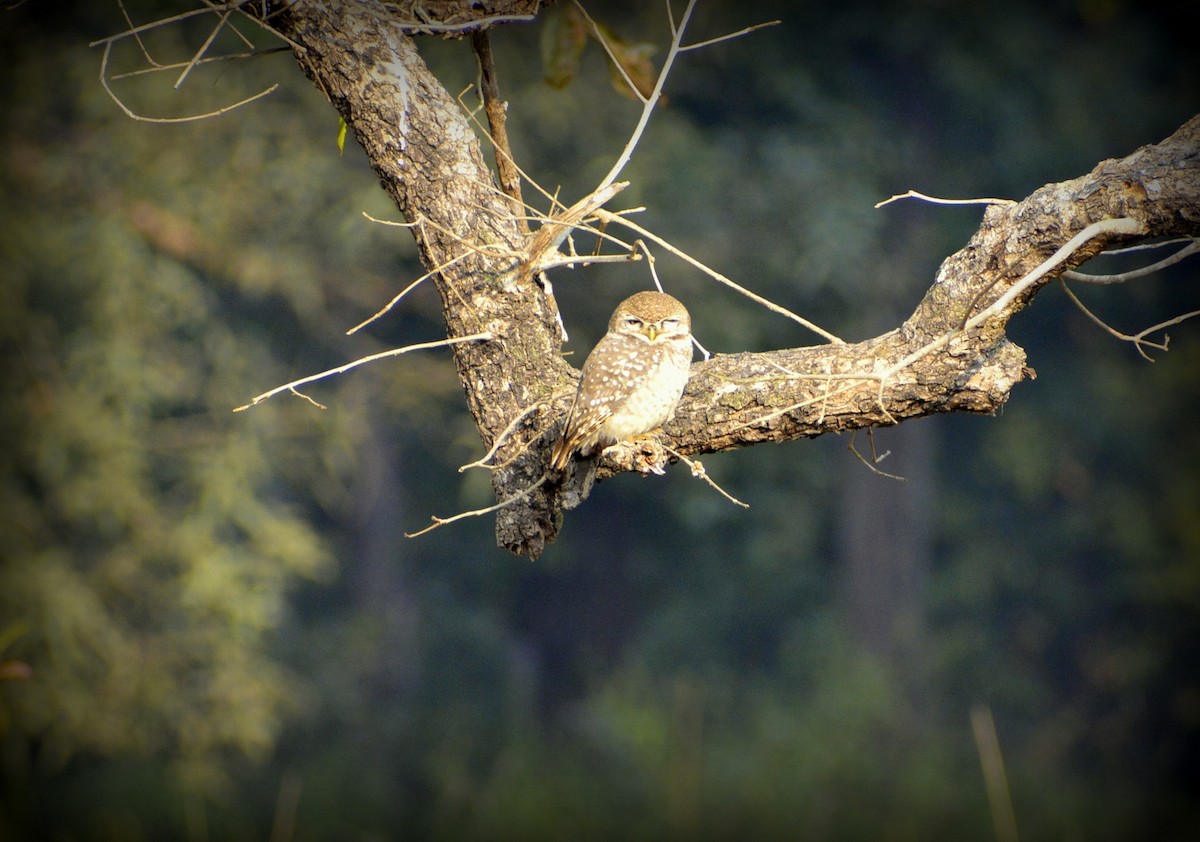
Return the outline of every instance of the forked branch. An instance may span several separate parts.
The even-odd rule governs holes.
[[[390,5],[343,0],[288,4],[270,22],[293,47],[299,63],[336,106],[409,225],[442,303],[448,339],[469,409],[479,430],[496,501],[497,541],[515,553],[536,557],[556,536],[571,489],[546,476],[546,461],[576,375],[562,356],[556,309],[540,272],[563,258],[558,246],[596,215],[664,248],[664,240],[601,207],[620,189],[618,180],[640,139],[676,57],[690,48],[682,42],[695,0],[673,24],[671,48],[628,142],[594,192],[566,209],[554,201],[540,231],[527,235],[519,222],[527,213],[496,186],[466,117],[429,71]],[[1105,161],[1082,177],[1044,187],[1022,201],[987,200],[980,229],[962,249],[944,261],[927,292],[906,322],[875,338],[849,343],[813,326],[828,344],[762,353],[721,354],[695,365],[682,402],[661,438],[611,448],[599,458],[598,478],[673,459],[746,446],[890,424],[940,412],[993,413],[1008,400],[1013,386],[1030,375],[1024,352],[1005,337],[1006,325],[1050,282],[1106,249],[1173,237],[1200,238],[1200,116],[1165,140],[1118,160]],[[491,12],[523,14],[533,0],[486,4]],[[325,372],[258,396],[292,390]]]

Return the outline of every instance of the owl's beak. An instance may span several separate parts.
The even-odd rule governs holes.
[[[653,343],[659,334],[659,330],[653,325],[645,325],[645,332],[648,337],[650,342]]]

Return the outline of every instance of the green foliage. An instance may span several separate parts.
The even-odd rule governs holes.
[[[310,185],[269,180],[271,144],[304,154],[282,126],[242,142],[237,126],[209,126],[203,138],[223,155],[181,144],[187,130],[135,124],[113,114],[77,46],[71,51],[28,53],[13,84],[23,92],[5,143],[5,193],[29,212],[11,217],[0,234],[7,265],[2,330],[7,386],[2,397],[6,442],[0,474],[5,561],[0,573],[0,615],[29,629],[9,650],[29,665],[31,677],[0,689],[5,721],[20,724],[7,738],[35,738],[39,766],[59,770],[79,753],[170,756],[192,788],[218,792],[228,783],[227,758],[264,759],[306,692],[294,673],[269,655],[270,637],[287,615],[287,592],[300,580],[327,579],[334,569],[330,547],[310,522],[312,496],[289,486],[297,473],[287,465],[304,462],[303,476],[335,475],[320,464],[358,436],[353,418],[338,409],[317,421],[274,406],[240,418],[230,408],[287,371],[275,359],[299,346],[279,344],[252,324],[272,309],[294,323],[319,323],[327,296],[311,263],[284,258],[299,232],[232,217],[216,198],[253,188],[263,204],[242,207],[267,219],[275,202],[296,201]],[[213,235],[245,242],[246,249],[228,251]],[[270,301],[255,318],[246,319],[245,308]],[[242,179],[250,170],[265,179],[247,186]],[[49,90],[51,77],[70,82]],[[55,102],[58,114],[35,106]],[[205,179],[216,193],[197,189]]]

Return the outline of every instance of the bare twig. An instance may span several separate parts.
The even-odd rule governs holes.
[[[633,95],[645,104],[657,98],[657,88],[655,94],[650,97],[643,96],[608,42],[599,26],[590,16],[578,0],[574,0],[576,7],[591,28],[592,33],[606,53],[612,65],[621,76]],[[670,11],[668,2],[668,12]]]
[[[112,47],[112,41],[100,41],[105,45],[101,63],[99,78],[103,89],[124,113],[130,118],[138,121],[164,124],[190,122],[219,116],[263,97],[273,92],[279,87],[278,83],[272,85],[263,91],[237,102],[211,112],[183,117],[171,118],[154,118],[138,114],[124,104],[111,87],[107,74],[107,69]]]
[[[656,261],[652,253],[649,249],[644,240],[638,239],[635,244],[636,248],[640,250],[641,253],[645,254],[654,285],[659,292],[664,292],[661,282],[658,277],[656,269]],[[693,333],[691,337],[692,344],[699,350],[706,361],[711,359],[711,353],[700,342]]]
[[[678,26],[674,28],[672,41],[663,64],[650,95],[644,98],[642,112],[629,140],[611,169],[601,181],[597,188],[599,190],[613,183],[625,168],[642,136],[658,101],[674,61],[679,52],[682,37],[693,10],[696,0],[689,0]],[[599,40],[611,59],[624,75],[624,70],[614,56],[600,33],[598,28],[579,2],[575,0],[575,4],[595,31]],[[636,86],[626,77],[626,81],[640,98]]]
[[[503,190],[514,202],[518,209],[524,206],[521,192],[519,171],[516,167],[509,143],[506,127],[506,104],[501,101],[499,87],[489,37],[486,29],[477,29],[471,33],[472,45],[480,62],[480,90],[489,124],[489,133],[495,153],[498,177]],[[518,226],[523,234],[529,234],[529,228],[523,217],[517,216]]]
[[[722,274],[712,269],[655,234],[620,215],[599,208],[595,214],[603,221],[613,222],[624,226],[661,246],[716,280],[772,311],[791,319],[835,344],[844,344],[843,340],[806,319],[786,309],[743,287]]]
[[[187,64],[176,81],[173,87],[179,89],[193,68],[197,65],[228,21],[232,11],[227,10],[220,14],[218,22],[213,28],[206,39]]]
[[[641,259],[641,254],[635,250],[625,254],[584,255],[574,254],[561,255],[557,257],[541,261],[539,265],[539,272],[566,266],[572,268],[597,264],[635,262]]]
[[[364,364],[388,357],[398,356],[412,351],[443,347],[466,342],[492,340],[493,336],[489,333],[480,333],[459,337],[454,337],[444,340],[416,344],[390,350],[367,356],[341,366],[308,376],[274,388],[253,398],[249,403],[235,408],[233,412],[240,412],[257,405],[279,393],[286,391],[296,392],[296,387],[334,375],[343,373]]]
[[[777,25],[783,22],[780,20],[772,20],[749,26],[737,31],[695,43],[680,47],[679,52],[685,52],[711,46],[721,42],[741,37],[757,30]]]
[[[1085,306],[1065,282],[1059,279],[1063,290],[1080,311],[1091,321],[1117,339],[1132,343],[1140,355],[1149,362],[1156,361],[1144,351],[1144,346],[1166,353],[1169,349],[1169,337],[1164,337],[1163,342],[1153,342],[1145,338],[1151,334],[1200,316],[1200,310],[1189,312],[1147,328],[1136,334],[1126,334],[1109,325]]]
[[[577,202],[573,206],[550,219],[535,233],[527,249],[527,258],[533,271],[539,271],[543,268],[541,262],[545,257],[555,254],[559,246],[575,227],[581,224],[584,219],[600,211],[600,207],[628,185],[628,181],[607,184],[597,189]]]
[[[368,318],[346,331],[346,335],[351,335],[377,320],[387,313],[409,293],[419,285],[434,275],[443,271],[468,256],[469,251],[441,264],[412,282],[390,300],[384,307]]]
[[[473,468],[481,468],[489,470],[496,470],[510,463],[528,448],[529,443],[504,463],[497,465],[487,464],[489,460],[499,451],[507,439],[524,420],[535,411],[559,398],[569,395],[572,389],[564,389],[556,392],[549,397],[533,402],[519,413],[500,434],[486,454],[478,460],[463,465],[458,468],[459,474]]]
[[[445,525],[470,517],[476,517],[492,513],[524,499],[546,481],[548,474],[544,472],[539,479],[527,488],[494,505],[484,508],[460,513],[450,517],[444,518],[432,516],[432,523],[419,531],[411,533],[405,533],[405,537],[414,538],[427,533]]]
[[[873,428],[867,428],[867,434],[872,456],[869,460],[858,450],[855,440],[858,430],[852,431],[847,448],[860,462],[875,474],[883,477],[902,482],[908,481],[905,477],[883,471],[877,467],[880,463],[890,455],[890,451],[877,455]]]
[[[455,240],[467,248],[469,252],[477,253],[488,258],[500,258],[511,257],[514,261],[519,257],[511,250],[491,251],[479,246],[445,227],[423,216],[411,222],[404,223],[386,220],[378,219],[363,211],[363,216],[372,221],[382,225],[406,228],[417,228],[421,230],[422,239],[426,235],[423,229],[426,223],[436,230]],[[474,308],[464,299],[459,291],[449,278],[443,278],[446,284],[466,310],[477,316]]]
[[[210,14],[212,10],[208,8],[199,8],[137,26],[133,26],[123,31],[89,43],[90,47],[114,43],[128,37],[132,36],[200,15]]]
[[[692,460],[670,447],[663,445],[664,449],[689,466],[693,476],[702,479],[720,494],[734,504],[743,508],[750,508],[748,504],[734,497],[727,492],[708,475],[705,466],[698,460]]]
[[[879,208],[899,200],[907,198],[914,198],[931,203],[949,205],[975,205],[979,204],[992,205],[1014,205],[1018,203],[1012,199],[992,198],[948,199],[929,196],[914,190],[910,190],[902,194],[896,194],[885,200],[876,203],[875,208]]]
[[[373,222],[387,226],[409,228],[422,228],[426,224],[477,254],[491,258],[499,258],[508,257],[516,259],[518,255],[510,249],[491,249],[481,246],[424,216],[410,222],[400,222],[377,218],[364,211],[363,216]]]
[[[134,33],[132,36],[140,49],[147,63],[152,65],[152,69],[162,67],[150,54],[139,33]],[[128,26],[132,29],[134,25],[130,16],[124,4],[123,0],[117,0],[122,15]]]
[[[198,61],[196,65],[203,65],[220,62],[244,60],[286,51],[290,48],[281,46],[268,48],[241,53],[232,53],[206,57]],[[190,62],[178,62],[167,64],[162,64],[154,62],[152,66],[115,74],[108,77],[110,81],[115,81],[183,68]]]
[[[1200,251],[1200,241],[1189,240],[1187,245],[1168,257],[1150,265],[1122,273],[1108,274],[1090,274],[1072,270],[1063,273],[1063,277],[1073,281],[1091,284],[1108,284],[1121,283],[1149,275],[1176,264],[1190,256]],[[1122,249],[1103,253],[1107,255],[1122,253],[1129,250]],[[1148,244],[1153,247],[1168,245],[1168,243]]]

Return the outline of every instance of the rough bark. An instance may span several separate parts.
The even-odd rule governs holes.
[[[668,462],[663,442],[686,456],[885,424],[942,412],[993,413],[1006,401],[1013,386],[1030,374],[1023,351],[1004,336],[1005,325],[1046,283],[1110,245],[1163,236],[1200,236],[1200,123],[1197,116],[1163,142],[1099,164],[1089,175],[1041,188],[1022,202],[990,207],[969,244],[943,262],[933,284],[909,319],[889,333],[861,342],[725,355],[695,364],[684,399],[660,438],[611,448],[599,459],[598,478]],[[535,278],[536,252],[545,237],[523,235],[484,160],[479,143],[454,100],[427,70],[410,36],[412,18],[398,19],[393,6],[352,0],[296,3],[273,16],[272,23],[295,44],[298,61],[355,131],[384,187],[410,222],[427,268],[444,267],[434,278],[443,302],[448,337],[488,331],[493,340],[456,345],[452,351],[468,404],[486,448],[503,434],[492,482],[498,501],[517,499],[497,512],[497,543],[515,553],[536,557],[557,535],[563,509],[582,499],[576,476],[547,475],[548,456],[576,374],[561,356],[554,304]],[[1097,238],[990,320],[966,332],[882,382],[875,376],[978,313],[1090,223],[1115,216],[1135,219],[1142,234]],[[482,17],[532,12],[537,2],[443,3],[462,32],[479,25]]]

